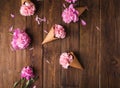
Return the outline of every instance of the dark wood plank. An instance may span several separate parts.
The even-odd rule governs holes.
[[[67,31],[67,35],[66,39],[62,41],[61,48],[61,52],[71,52],[69,51],[75,52],[73,53],[77,56],[78,60],[81,60],[79,51],[80,47],[79,45],[80,37],[79,38],[80,34],[79,23],[74,23],[66,24],[63,22],[62,24],[66,27]],[[80,88],[81,83],[82,81],[81,82],[82,76],[82,71],[78,69],[73,68],[71,67],[66,70],[67,69],[63,69],[61,66],[62,71],[61,76],[62,76],[61,81],[61,88]],[[65,2],[64,0],[63,1],[62,3],[66,3]],[[77,5],[79,3],[78,1]]]
[[[2,0],[0,3],[0,76],[0,88],[11,88],[14,82],[20,79],[20,75],[21,69],[25,66],[30,65],[34,67],[36,73],[39,77],[35,84],[39,88],[120,88],[119,82],[120,82],[120,54],[119,40],[120,36],[119,37],[120,31],[120,1],[118,0],[77,0],[76,7],[87,5],[89,10],[84,13],[81,17],[87,22],[87,26],[80,26],[80,22],[76,23],[66,24],[62,21],[61,14],[63,10],[62,4],[65,3],[65,0],[43,0],[39,1],[33,0],[37,7],[37,11],[35,15],[30,17],[24,17],[20,15],[19,11],[21,3],[20,0],[6,0]],[[16,51],[12,51],[10,47],[11,38],[13,38],[9,34],[9,29],[12,25],[16,28],[26,29],[27,33],[29,34],[32,39],[32,44],[27,49],[23,50]],[[84,68],[84,70],[82,71],[74,68],[70,68],[66,70],[62,68],[59,64],[59,57],[61,53],[66,51],[73,51]],[[67,37],[62,40],[57,40],[42,46],[41,43],[47,34],[43,30],[49,31],[50,29],[55,23],[60,24],[64,26],[67,32]],[[40,18],[46,17],[48,21],[38,25],[35,19],[36,15],[39,15]],[[10,15],[11,13],[15,15],[15,18],[11,18]],[[34,48],[31,51],[30,48]]]
[[[20,75],[20,71],[23,64],[24,60],[23,58],[25,57],[24,54],[25,56],[24,52],[26,51],[20,52],[22,51],[15,52],[11,50],[10,45],[11,39],[11,35],[9,35],[9,29],[13,24],[14,28],[15,28],[23,26],[24,22],[25,22],[24,18],[22,18],[19,14],[19,10],[20,2],[12,0],[9,1],[9,4],[7,0],[4,0],[4,1],[0,3],[1,7],[2,6],[1,8],[3,8],[1,11],[0,9],[1,15],[1,26],[0,30],[1,29],[2,38],[1,47],[2,45],[1,50],[1,56],[0,60],[1,58],[1,63],[2,63],[0,67],[1,70],[2,68],[2,73],[1,71],[2,76],[0,77],[2,77],[1,84],[1,88],[10,88],[12,87],[14,82],[18,80]],[[11,13],[14,14],[16,19],[12,19],[10,16]],[[5,11],[3,11],[3,9],[7,10]],[[15,3],[17,4],[14,4]]]
[[[100,0],[86,0],[88,1],[83,1],[83,4],[88,6],[88,12],[84,13],[83,18],[84,19],[86,20],[87,24],[87,26],[86,27],[82,26],[80,26],[80,56],[83,63],[85,69],[84,70],[82,75],[81,80],[82,81],[80,85],[81,87],[82,88],[99,88],[99,78],[100,70],[99,72],[100,62],[101,57],[100,59],[101,52],[100,49],[100,43],[101,37],[100,39],[101,33],[100,31],[96,29],[96,27],[99,28],[100,26]],[[86,13],[86,17],[85,15]]]
[[[0,67],[0,72],[1,76],[0,79],[1,85],[0,83],[0,88],[12,88],[14,82],[20,79],[20,75],[21,69],[25,66],[32,65],[35,69],[36,73],[39,77],[38,81],[34,84],[39,87],[42,87],[42,52],[41,44],[42,40],[42,30],[39,29],[42,29],[42,26],[38,26],[36,22],[35,21],[35,16],[29,17],[24,17],[20,15],[19,11],[21,3],[21,1],[17,0],[16,1],[12,0],[9,1],[9,4],[7,0],[5,0],[2,2],[0,1],[1,8],[3,8],[7,10],[5,11],[0,10],[0,35],[2,38],[0,37],[1,43],[0,41],[1,46],[0,57],[1,61],[0,59],[1,66]],[[10,47],[11,38],[12,38],[10,34],[9,36],[9,28],[13,25],[15,29],[16,28],[26,29],[28,30],[26,30],[31,37],[34,41],[32,41],[32,43],[31,47],[28,47],[28,49],[16,51],[12,51]],[[39,13],[38,15],[42,16],[42,9],[43,3],[42,1],[41,6],[37,1],[37,5],[40,5],[41,7],[41,9],[39,9]],[[15,18],[11,18],[10,15],[11,13],[15,15]],[[32,47],[35,48],[32,50],[28,50]]]
[[[101,60],[102,58],[101,63],[101,87],[104,88],[120,88],[120,83],[119,85],[120,79],[120,48],[119,46],[120,42],[119,44],[120,36],[120,1],[118,0],[108,0],[110,1],[105,0],[101,0],[101,26],[102,34],[101,38],[102,36],[101,42],[102,40],[102,55]]]
[[[27,54],[27,64],[33,66],[35,71],[36,75],[39,76],[39,77],[35,84],[38,88],[43,88],[43,61],[42,57],[43,57],[42,45],[41,45],[43,37],[43,29],[42,31],[43,27],[43,23],[42,22],[39,26],[35,20],[37,14],[40,18],[44,18],[43,17],[44,12],[43,14],[44,8],[43,9],[44,4],[44,1],[39,1],[33,0],[33,2],[36,6],[37,11],[36,12],[34,16],[28,17],[26,19],[26,27],[27,31],[26,29],[27,33],[31,36],[32,41],[31,45],[27,51],[26,56]],[[34,48],[31,50],[29,49]]]
[[[60,44],[61,40],[57,40],[52,42],[51,42],[44,45],[43,46],[43,53],[44,51],[43,56],[44,54],[43,58],[44,60],[43,64],[44,68],[43,73],[44,78],[43,81],[43,88],[60,88],[61,80],[60,82],[61,76],[60,72],[61,73],[59,62],[59,58],[61,47],[61,42]],[[61,0],[45,0],[44,3],[44,15],[47,19],[48,20],[48,24],[45,23],[43,29],[43,30],[47,30],[49,33],[50,28],[55,24],[61,24]],[[44,33],[44,39],[47,34],[45,33]]]

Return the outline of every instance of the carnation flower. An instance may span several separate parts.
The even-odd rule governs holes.
[[[73,56],[69,53],[64,52],[64,54],[63,52],[60,56],[60,61],[59,59],[60,66],[61,64],[63,68],[67,69],[70,64],[73,60]]]
[[[74,3],[78,0],[65,0],[66,2],[70,3]]]
[[[66,34],[65,30],[64,29],[61,25],[55,24],[54,29],[54,31],[55,37],[59,38],[63,38],[61,39],[65,38]]]
[[[35,78],[34,77],[33,69],[29,66],[25,67],[24,67],[21,72],[21,78],[26,78],[24,79],[30,80],[31,78]]]
[[[20,8],[20,14],[24,16],[29,16],[34,15],[36,8],[35,10],[35,5],[31,2],[25,2]]]
[[[15,50],[20,49],[24,49],[28,47],[30,43],[31,39],[30,38],[26,32],[22,31],[18,28],[14,30],[13,35],[12,41],[11,44],[12,46]]]
[[[62,12],[62,18],[64,22],[69,24],[69,23],[73,21],[73,22],[77,22],[79,19],[79,14],[78,16],[79,12],[73,7],[73,4],[72,4]]]
[[[13,88],[15,88],[20,84],[22,87],[27,88],[31,88],[31,84],[32,86],[33,84],[37,79],[39,77],[35,76],[35,73],[34,75],[33,71],[32,67],[28,66],[24,67],[21,71],[21,79],[18,81],[14,83]]]

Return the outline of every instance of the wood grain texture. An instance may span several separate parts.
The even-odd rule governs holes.
[[[88,6],[88,10],[83,13],[80,18],[84,19],[87,23],[86,27],[80,24],[80,21],[76,23],[65,24],[62,20],[61,16],[63,9],[63,3],[65,3],[67,7],[69,5],[64,0],[41,0],[39,1],[35,0],[31,0],[35,3],[37,10],[34,16],[26,17],[21,16],[19,12],[20,7],[21,3],[20,0],[6,0],[2,0],[0,3],[0,88],[12,88],[14,82],[20,79],[20,75],[21,69],[25,66],[29,65],[33,66],[37,76],[40,78],[34,84],[39,88],[120,88],[120,83],[119,85],[120,79],[120,46],[119,48],[120,40],[120,0],[78,0],[75,5],[75,7]],[[23,50],[16,51],[12,51],[10,43],[12,37],[9,33],[9,29],[12,25],[15,28],[20,28],[26,31],[30,36],[32,40],[31,45],[27,49]],[[59,57],[61,53],[66,52],[73,51],[84,68],[83,71],[71,67],[67,70],[62,68],[59,64]],[[63,25],[66,30],[67,34],[66,38],[62,40],[56,40],[52,42],[42,45],[41,44],[46,35],[48,34],[44,32],[45,29],[48,33],[50,29],[54,24],[59,24]],[[47,17],[47,22],[43,22],[39,26],[35,20],[36,14],[41,18]],[[11,18],[10,15],[11,13],[15,15],[15,18]]]
[[[60,81],[57,81],[61,79],[61,75],[60,72],[61,72],[59,63],[59,58],[61,47],[60,43],[61,44],[60,40],[55,40],[55,41],[48,43],[44,45],[43,46],[44,55],[43,53],[44,65],[44,69],[45,69],[43,73],[44,78],[43,81],[43,88],[60,88]],[[44,15],[47,19],[48,20],[48,24],[45,23],[43,29],[43,30],[47,30],[49,32],[51,28],[54,24],[60,24],[61,22],[61,0],[45,0],[44,5]],[[44,35],[46,36],[45,32]]]
[[[101,41],[102,41],[101,44],[102,44],[101,48],[102,52],[101,59],[101,84],[102,86],[100,87],[107,88],[120,88],[119,82],[120,82],[120,53],[120,49],[119,44],[120,44],[119,40],[120,42],[120,36],[119,38],[120,34],[120,1],[118,0],[108,0],[110,1],[105,0],[101,0],[101,28],[102,32]]]

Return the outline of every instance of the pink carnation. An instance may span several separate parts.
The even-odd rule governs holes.
[[[35,5],[31,2],[24,2],[26,3],[22,5],[20,9],[20,11],[21,15],[25,16],[29,16],[34,15],[35,11]]]
[[[65,32],[63,27],[61,25],[55,24],[54,29],[54,31],[55,37],[59,38],[63,38],[61,39],[65,38],[66,34],[66,32]]]
[[[24,49],[29,46],[31,38],[30,40],[30,38],[26,32],[22,31],[18,28],[14,30],[13,34],[13,38],[11,44],[12,46],[15,50],[20,49]]]
[[[74,3],[78,0],[65,0],[66,2],[70,3]]]
[[[77,22],[79,19],[79,15],[78,17],[79,12],[76,10],[75,9],[73,6],[73,4],[72,4],[62,12],[62,16],[63,20],[65,23],[69,23],[73,21],[73,22]]]
[[[35,78],[34,77],[33,69],[31,67],[27,66],[28,67],[24,67],[21,72],[21,78],[26,78],[24,79],[30,80],[31,78]]]
[[[63,68],[67,69],[70,64],[73,60],[73,56],[69,53],[64,52],[64,53],[61,54],[59,62],[61,66],[62,65]]]

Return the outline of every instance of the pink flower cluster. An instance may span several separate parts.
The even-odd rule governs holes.
[[[77,22],[79,19],[79,15],[78,17],[79,12],[73,7],[73,4],[69,5],[69,7],[65,9],[62,13],[62,17],[64,22],[69,24],[69,23],[73,21],[73,22]]]
[[[73,60],[73,56],[69,53],[64,52],[64,54],[63,52],[60,56],[60,61],[59,59],[60,66],[61,64],[63,68],[67,69],[70,64]]]
[[[34,14],[36,9],[35,10],[35,5],[31,2],[24,2],[26,3],[22,5],[20,9],[20,11],[21,15],[26,16],[30,16]]]
[[[65,0],[66,2],[70,3],[74,3],[78,0]]]
[[[21,78],[26,78],[24,79],[30,80],[31,78],[35,78],[34,77],[33,69],[29,66],[25,67],[24,67],[21,72]]]
[[[22,31],[18,28],[14,30],[13,34],[13,38],[11,44],[12,46],[15,50],[20,49],[24,49],[29,46],[31,40],[27,33],[23,31]]]
[[[63,39],[64,37],[65,39],[66,33],[64,29],[61,25],[55,24],[54,27],[54,31],[55,37]]]

